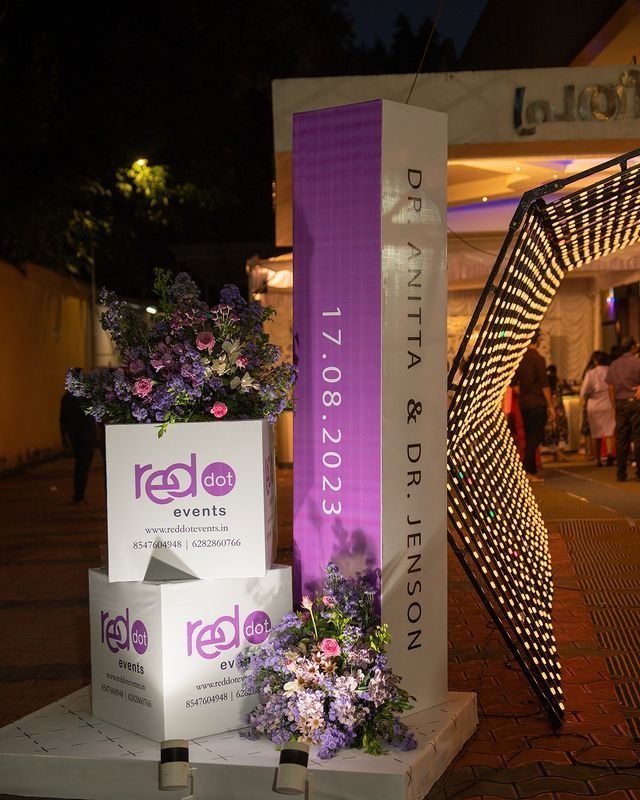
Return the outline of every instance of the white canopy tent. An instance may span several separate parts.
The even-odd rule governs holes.
[[[578,382],[593,350],[602,346],[602,294],[613,287],[640,282],[640,245],[633,245],[612,255],[582,267],[567,278],[553,302],[543,323],[544,341],[543,353],[548,362],[556,364],[560,376],[568,381]],[[503,235],[495,232],[460,236],[450,235],[448,249],[448,357],[451,362],[503,240]],[[294,275],[293,254],[288,253],[269,259],[252,258],[247,263],[250,294],[275,308],[278,312],[268,333],[289,360],[293,358],[292,327],[292,291]]]

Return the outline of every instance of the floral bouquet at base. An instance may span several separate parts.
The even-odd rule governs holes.
[[[150,327],[138,312],[103,289],[99,301],[108,307],[101,317],[102,327],[109,332],[121,359],[122,368],[100,369],[88,373],[75,369],[67,373],[66,388],[96,420],[112,423],[161,423],[160,436],[169,423],[229,419],[267,419],[272,423],[282,411],[290,407],[290,394],[297,372],[291,364],[279,363],[280,351],[263,331],[263,323],[276,312],[255,302],[246,303],[236,286],[228,285],[221,292],[219,304],[211,308],[201,299],[198,287],[185,272],[172,279],[169,272],[158,269],[154,286],[159,302],[159,310]]]
[[[323,593],[313,600],[308,597],[302,598],[303,611],[288,614],[272,631],[269,638],[260,648],[242,654],[239,660],[245,691],[259,694],[259,703],[247,717],[248,727],[241,735],[254,739],[263,734],[279,745],[294,740],[319,745],[319,758],[332,758],[339,748],[355,747],[373,755],[382,753],[381,740],[406,751],[417,747],[414,735],[398,718],[399,713],[411,708],[410,697],[400,686],[400,678],[391,671],[384,650],[390,639],[387,626],[377,624],[374,611],[374,590],[364,578],[346,579],[334,564],[329,564]]]

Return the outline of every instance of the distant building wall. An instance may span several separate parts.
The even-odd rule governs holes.
[[[34,264],[28,264],[20,269],[0,260],[0,471],[39,459],[60,450],[61,444],[58,421],[60,399],[63,393],[66,369],[73,366],[90,367],[91,355],[90,326],[90,289],[86,284]]]

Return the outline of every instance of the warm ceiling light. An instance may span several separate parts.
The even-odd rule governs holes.
[[[488,197],[483,195],[482,200],[483,203],[488,201]]]

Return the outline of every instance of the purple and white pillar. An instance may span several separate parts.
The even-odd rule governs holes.
[[[447,139],[445,114],[381,100],[294,115],[293,141],[294,201],[294,345],[299,372],[294,429],[294,581],[297,598],[321,585],[326,563],[333,560],[347,575],[381,570],[380,604],[382,621],[389,624],[392,638],[390,661],[420,710],[447,700],[446,558],[446,183]]]

